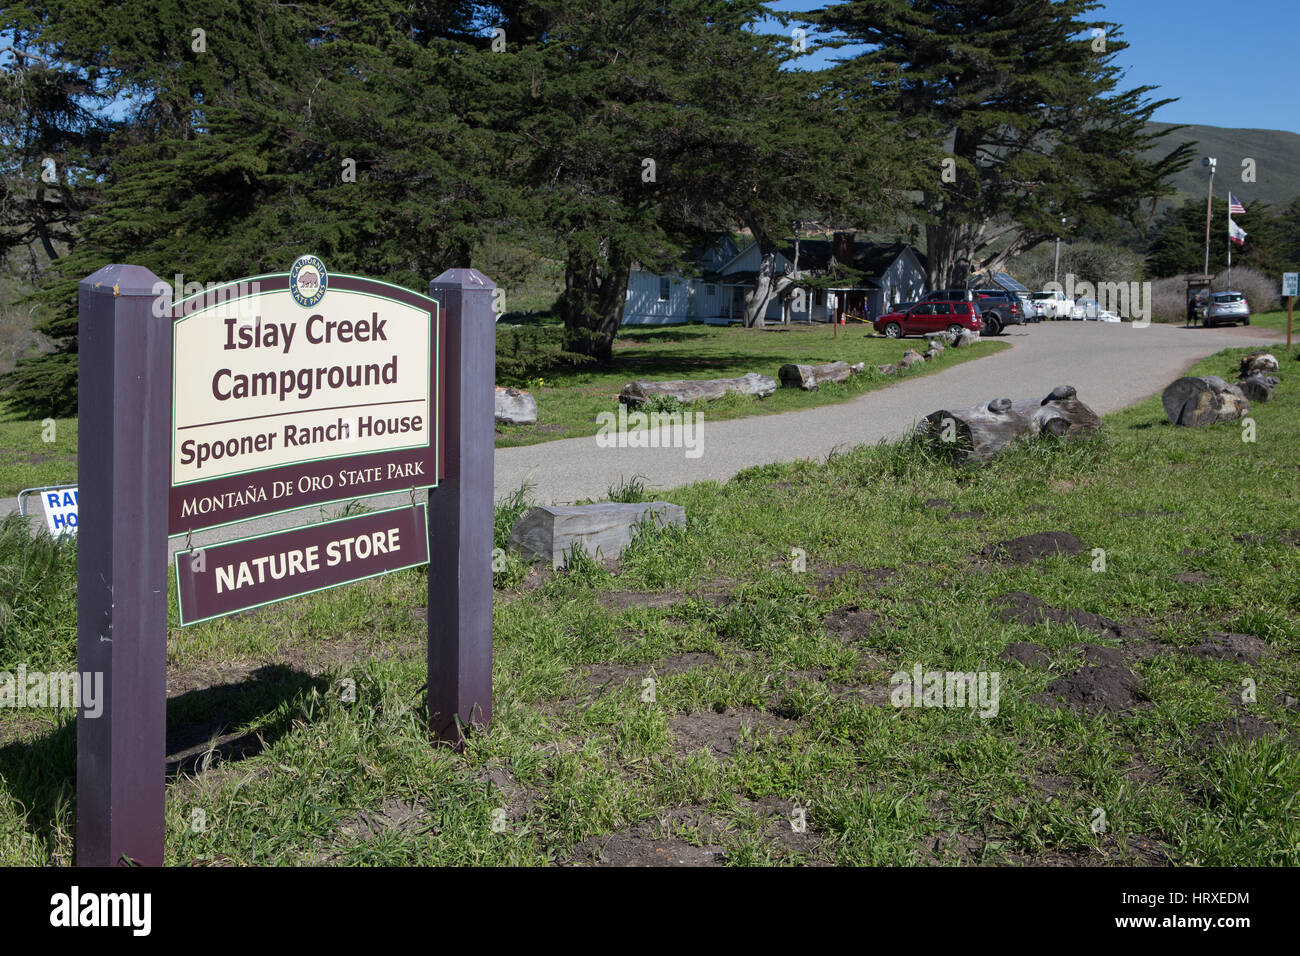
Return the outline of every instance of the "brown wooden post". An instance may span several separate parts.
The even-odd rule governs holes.
[[[429,295],[439,302],[444,318],[444,366],[445,476],[428,495],[430,558],[428,578],[428,701],[431,732],[441,740],[463,747],[465,729],[470,725],[488,726],[492,715],[493,512],[495,344],[494,283],[474,269],[450,269],[431,282]]]
[[[84,706],[77,719],[76,861],[81,866],[110,866],[127,862],[162,865],[164,831],[167,590],[172,328],[170,290],[156,294],[157,277],[144,267],[114,264],[103,267],[79,284],[79,377],[78,670],[83,674],[103,673],[103,710],[97,718],[87,717]]]

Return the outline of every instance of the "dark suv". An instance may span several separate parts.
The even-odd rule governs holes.
[[[1024,325],[1026,317],[1018,296],[999,288],[975,289],[986,328],[986,335],[998,335],[1007,325]]]

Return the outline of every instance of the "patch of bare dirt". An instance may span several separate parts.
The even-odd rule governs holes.
[[[521,597],[525,596],[541,587],[555,576],[555,571],[551,566],[540,563],[534,563],[529,567],[520,583],[513,588],[499,591],[495,594],[495,600],[502,604],[508,604]]]
[[[1300,547],[1300,530],[1294,529],[1285,529],[1274,533],[1247,533],[1234,535],[1234,541],[1251,546],[1265,546],[1275,543]]]
[[[993,543],[985,547],[981,553],[986,557],[1003,563],[1016,564],[1024,564],[1059,554],[1070,556],[1081,553],[1088,548],[1079,538],[1072,534],[1059,531],[1046,531],[1023,536]]]
[[[629,680],[640,680],[650,676],[665,677],[684,673],[697,668],[715,666],[719,660],[715,655],[705,652],[686,652],[667,657],[658,662],[630,665],[615,663],[599,663],[587,666],[586,683],[598,695],[608,687],[621,684]]]
[[[1266,738],[1277,734],[1281,731],[1275,724],[1253,715],[1238,714],[1231,718],[1201,725],[1197,730],[1197,738],[1203,748],[1222,746],[1235,741],[1252,741]]]
[[[680,750],[688,752],[704,748],[720,759],[730,757],[738,751],[749,752],[768,734],[781,736],[796,730],[797,722],[779,716],[750,708],[733,709],[729,708],[721,712],[701,711],[684,714],[670,719],[669,724],[676,738]]]
[[[391,799],[375,810],[363,810],[342,823],[339,828],[340,835],[352,839],[371,839],[391,831],[409,832],[418,830],[420,826],[420,819],[424,811],[417,803]]]
[[[1173,579],[1176,583],[1185,584],[1200,585],[1212,583],[1213,579],[1210,575],[1196,571],[1189,571],[1177,574]]]
[[[507,767],[496,765],[490,765],[482,769],[479,775],[481,780],[491,785],[499,795],[500,809],[505,810],[507,819],[515,822],[526,816],[538,799],[537,791],[519,782]]]
[[[1047,688],[1047,693],[1039,696],[1039,701],[1048,706],[1060,706],[1063,700],[1064,705],[1088,713],[1127,713],[1144,700],[1142,693],[1143,683],[1140,677],[1121,665],[1103,664],[1082,667],[1052,682]]]
[[[854,564],[842,564],[833,566],[827,566],[813,569],[813,583],[819,590],[826,591],[831,590],[843,577],[855,575],[860,576],[862,586],[872,589],[878,589],[885,586],[896,573],[895,569],[883,567],[871,568]]]
[[[1117,622],[1097,614],[1080,610],[1055,608],[1034,595],[1023,592],[1009,592],[996,599],[1002,608],[999,615],[1003,623],[1017,623],[1030,626],[1043,623],[1074,626],[1083,631],[1091,632],[1100,637],[1121,641],[1125,644],[1127,656],[1139,659],[1168,649],[1141,626]]]
[[[970,510],[972,511],[950,512],[944,516],[944,520],[959,520],[976,519],[984,517],[984,512],[979,510]]]
[[[923,506],[928,509],[935,510],[941,510],[953,507],[953,503],[943,498],[932,498],[924,501]]]
[[[1031,642],[1013,642],[1004,647],[1002,657],[1007,660],[1017,662],[1027,667],[1032,666],[1048,667],[1050,663],[1050,656],[1041,645]]]
[[[568,863],[581,865],[645,867],[678,866],[719,866],[726,862],[726,847],[742,835],[757,835],[772,845],[778,858],[815,856],[821,845],[822,837],[816,830],[807,811],[800,813],[793,802],[773,796],[756,799],[738,798],[736,811],[726,815],[702,806],[675,807],[613,833],[590,838],[576,845]],[[815,858],[806,862],[817,865],[820,861]]]
[[[828,634],[845,643],[852,643],[866,641],[880,616],[875,612],[855,604],[842,607],[831,613],[825,620],[825,629]]]
[[[1194,647],[1186,648],[1186,652],[1193,656],[1246,663],[1256,662],[1269,653],[1268,645],[1261,639],[1252,635],[1222,632],[1214,632]]]

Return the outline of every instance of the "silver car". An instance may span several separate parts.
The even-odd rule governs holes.
[[[1203,317],[1203,325],[1208,327],[1224,323],[1240,322],[1244,325],[1250,325],[1250,314],[1249,305],[1243,293],[1229,290],[1214,293]]]

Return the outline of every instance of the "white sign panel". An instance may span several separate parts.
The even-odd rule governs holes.
[[[77,532],[78,516],[78,489],[74,488],[44,489],[40,494],[48,529],[53,536],[69,535],[75,536]]]

